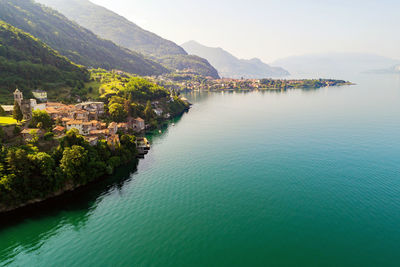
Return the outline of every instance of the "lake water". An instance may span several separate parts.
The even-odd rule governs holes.
[[[188,94],[195,106],[163,134],[152,136],[152,149],[146,159],[140,161],[137,171],[132,174],[134,167],[123,169],[116,176],[51,207],[44,206],[25,218],[2,218],[0,233],[0,265],[21,266],[300,266],[400,266],[400,76],[360,76],[353,77],[354,86],[324,88],[317,90],[297,90],[282,92],[222,93]]]

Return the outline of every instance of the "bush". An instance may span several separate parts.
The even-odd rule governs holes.
[[[46,134],[45,132],[44,139],[44,140],[49,141],[53,139],[54,135],[54,133],[52,132],[47,132]]]
[[[15,135],[19,135],[21,133],[21,129],[20,126],[16,125],[13,131],[14,136]]]

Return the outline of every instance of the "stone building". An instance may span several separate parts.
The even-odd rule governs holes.
[[[32,114],[33,108],[34,110],[37,105],[37,103],[35,99],[24,99],[23,97],[23,93],[17,88],[14,93],[14,101],[18,103],[20,107],[23,114],[23,119],[25,120],[29,120],[32,118]]]

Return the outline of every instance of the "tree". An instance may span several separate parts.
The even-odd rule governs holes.
[[[147,101],[146,107],[144,111],[145,118],[148,122],[149,121],[154,117],[154,112],[152,108],[152,106],[150,101],[151,100]]]
[[[129,100],[126,100],[124,104],[124,110],[128,117],[132,116],[132,112],[131,103]]]
[[[65,176],[76,184],[85,183],[87,178],[85,174],[87,170],[88,157],[88,153],[83,147],[74,145],[70,148],[66,148],[63,153],[63,156],[60,162],[60,166]]]
[[[53,126],[53,122],[49,114],[45,111],[39,110],[35,110],[34,112],[33,110],[32,119],[30,125],[30,127],[34,128],[35,127],[45,129],[49,129]]]
[[[5,116],[6,114],[6,113],[3,107],[0,105],[0,116]]]
[[[30,144],[35,145],[37,144],[39,140],[39,136],[37,130],[31,130],[29,134],[32,136],[31,140],[29,142]]]
[[[79,132],[76,128],[69,130],[66,134],[60,141],[60,145],[61,149],[63,149],[67,147],[71,147],[75,145],[82,146],[86,146],[87,144],[87,143],[83,136],[79,134]]]
[[[120,122],[124,121],[127,117],[127,113],[124,108],[124,106],[118,103],[115,103],[110,106],[109,107],[109,113],[114,121],[119,122]]]
[[[4,131],[3,128],[0,127],[0,146],[3,141],[4,141],[5,137],[6,136]],[[1,150],[1,146],[0,148]]]
[[[23,114],[19,104],[16,100],[14,103],[13,116],[13,118],[18,122],[22,121],[23,117]]]
[[[124,103],[124,107],[125,111],[126,112],[128,117],[131,117],[132,115],[132,108],[131,104],[133,103],[132,94],[129,94],[128,101],[127,99]]]

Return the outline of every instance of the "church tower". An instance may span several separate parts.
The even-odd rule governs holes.
[[[21,91],[20,92],[18,88],[17,88],[14,93],[14,101],[16,101],[19,105],[21,108],[23,97],[23,95]]]

